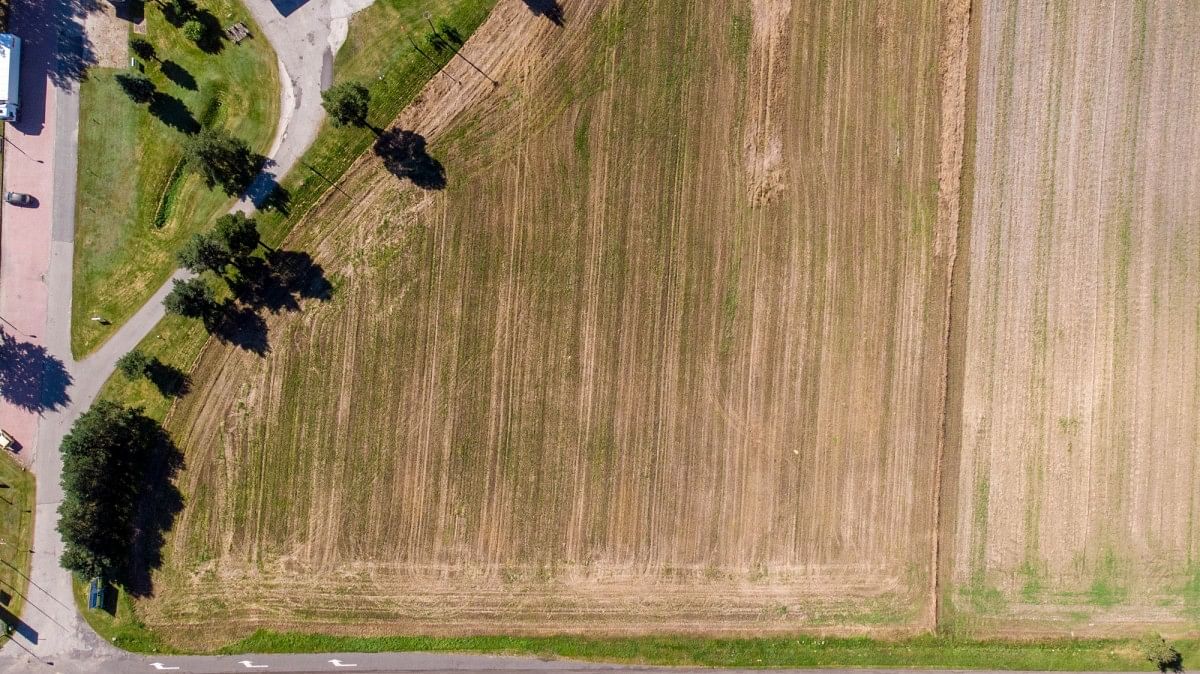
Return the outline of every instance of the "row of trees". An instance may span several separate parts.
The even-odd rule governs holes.
[[[164,299],[164,307],[168,313],[186,317],[206,319],[214,315],[219,306],[211,287],[200,275],[208,270],[222,276],[230,266],[243,267],[262,242],[255,220],[240,212],[235,212],[219,217],[213,230],[194,234],[176,254],[180,264],[199,276],[185,280],[176,280],[171,291]]]

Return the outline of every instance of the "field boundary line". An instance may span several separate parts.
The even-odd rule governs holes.
[[[951,394],[951,378],[960,390],[961,382],[955,362],[952,337],[956,335],[956,300],[962,293],[955,293],[956,280],[966,280],[957,264],[959,249],[969,238],[969,231],[963,237],[963,200],[969,200],[970,190],[963,190],[967,150],[967,125],[973,129],[974,96],[968,96],[968,85],[974,82],[978,40],[976,0],[940,0],[942,26],[941,55],[941,135],[939,151],[939,192],[934,256],[946,255],[946,273],[943,299],[945,310],[941,343],[944,349],[939,431],[932,494],[933,537],[931,549],[929,616],[926,621],[931,632],[938,629],[942,611],[940,577],[942,570],[943,498],[948,439],[958,442],[957,433],[951,439],[949,426],[959,415],[951,413],[949,406],[952,400],[961,401],[961,391]]]

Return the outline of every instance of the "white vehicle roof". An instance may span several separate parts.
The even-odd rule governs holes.
[[[20,41],[16,36],[9,34],[0,34],[0,118],[9,119],[13,118],[13,106],[20,101],[16,88],[19,84],[19,63]]]

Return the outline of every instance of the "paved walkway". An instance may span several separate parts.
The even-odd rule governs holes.
[[[39,201],[36,208],[20,209],[4,205],[0,230],[0,326],[6,340],[0,353],[5,395],[0,401],[0,425],[14,435],[22,447],[18,456],[37,476],[33,558],[27,604],[17,633],[0,652],[0,671],[130,671],[128,667],[150,668],[149,660],[112,648],[91,631],[75,610],[69,574],[58,566],[63,544],[55,528],[61,497],[59,444],[75,419],[89,407],[120,356],[136,346],[163,316],[162,299],[170,289],[170,280],[98,350],[78,363],[70,358],[70,332],[78,112],[78,91],[64,69],[78,66],[88,49],[76,0],[14,0],[9,29],[23,39],[21,122],[8,127],[4,153],[5,189],[32,193]],[[341,0],[312,0],[284,17],[270,0],[246,0],[279,56],[282,69],[282,113],[267,175],[255,183],[268,185],[291,169],[317,133],[323,117],[319,95],[322,82],[328,82],[333,53],[342,42],[328,37],[348,6]],[[297,34],[321,39],[326,47],[320,60],[309,57],[312,42],[294,39]],[[236,207],[249,212],[254,206],[245,200]]]

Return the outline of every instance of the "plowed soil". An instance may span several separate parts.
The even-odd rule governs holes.
[[[1194,628],[1200,612],[1200,535],[1195,518],[1200,510],[1200,430],[1195,413],[1200,404],[1200,165],[1195,159],[1200,148],[1200,4],[1165,0],[1152,2],[976,3],[979,35],[978,106],[961,421],[961,449],[953,521],[944,522],[952,548],[945,551],[953,582],[946,594],[954,622],[986,633],[1133,634],[1150,625],[1176,632]]]
[[[285,247],[310,251],[334,286],[333,299],[269,319],[270,354],[263,358],[227,345],[209,344],[194,374],[194,388],[168,420],[188,460],[180,485],[188,504],[169,540],[154,597],[138,604],[144,620],[190,646],[216,643],[259,627],[354,633],[774,633],[804,630],[883,634],[921,630],[931,625],[950,270],[954,257],[965,72],[965,3],[924,0],[837,3],[712,0],[583,0],[566,4],[561,28],[516,0],[502,0],[462,53],[500,84],[455,61],[454,81],[437,79],[396,125],[423,135],[448,181],[445,190],[421,190],[367,155],[296,231]]]

